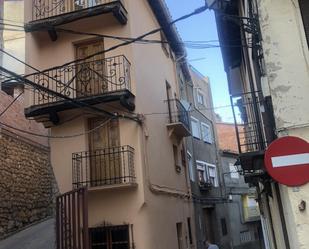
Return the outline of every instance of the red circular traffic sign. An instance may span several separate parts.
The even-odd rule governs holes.
[[[309,182],[309,143],[301,138],[290,136],[285,136],[277,139],[273,142],[270,145],[266,150],[265,154],[264,159],[265,166],[267,171],[271,177],[280,183],[289,186],[299,186],[305,184]]]

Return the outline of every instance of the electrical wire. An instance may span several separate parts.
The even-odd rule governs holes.
[[[0,18],[1,21],[5,21],[15,23],[24,24],[24,22],[20,22],[15,20],[11,20],[2,18]]]
[[[52,70],[60,68],[67,66],[72,63],[76,63],[84,61],[93,57],[97,55],[103,54],[117,49],[121,47],[126,46],[139,41],[148,36],[152,34],[154,34],[162,30],[161,26],[160,28],[155,29],[150,31],[130,40],[111,47],[107,49],[94,53],[81,59],[74,60],[66,63],[60,66],[53,67],[48,69],[48,70]],[[206,5],[201,7],[186,15],[180,17],[169,23],[168,22],[168,26],[171,26],[177,22],[184,20],[195,15],[197,15],[207,10],[208,8]]]
[[[24,29],[24,26],[13,24],[5,23],[0,21],[0,25],[5,26],[18,27]]]
[[[102,113],[106,116],[115,117],[116,115],[114,114],[94,106],[92,106],[88,104],[75,99],[73,99],[67,96],[51,90],[41,85],[39,85],[32,81],[13,72],[1,66],[0,67],[0,71],[3,71],[13,76],[21,83],[25,85],[29,85],[32,87],[36,88],[37,90],[47,92],[57,97],[70,101],[74,105],[78,106],[79,107],[85,107],[93,110],[97,112]],[[134,117],[122,115],[123,118],[126,118],[137,122],[140,123],[140,121],[138,117]]]
[[[57,92],[55,92],[42,86],[35,83],[27,79],[26,78],[25,76],[21,76],[16,74],[12,72],[10,72],[15,78],[19,79],[19,80],[23,85],[26,82],[30,83],[31,86],[35,88],[35,86],[38,90],[42,90],[51,93],[64,99],[68,100],[73,103],[72,104],[77,106],[80,107],[85,107],[97,111],[95,112],[100,112],[105,114],[106,115],[111,116],[115,116],[115,115],[109,112],[99,108],[90,105],[75,99],[72,99],[68,97]],[[0,48],[0,52],[2,52],[8,55],[23,64],[37,71],[41,72],[41,71],[19,59],[11,54],[7,52]],[[126,116],[122,116],[125,118],[138,122],[140,122],[140,120],[136,117]],[[60,81],[58,82],[66,87],[66,86],[68,86]],[[52,76],[50,76],[46,74],[46,76],[50,77]],[[24,79],[22,82],[21,77]],[[5,72],[8,73],[10,73],[9,72]]]
[[[116,49],[120,47],[128,45],[132,43],[137,42],[141,40],[145,37],[158,32],[162,30],[162,28],[160,27],[144,34],[136,38],[132,38],[129,40],[117,45],[110,48],[106,50],[100,51],[99,52],[88,56],[82,59],[76,60],[72,62],[65,63],[64,65],[60,66],[61,67],[63,67],[70,64],[71,63],[75,62],[83,61],[87,59],[91,58],[96,55],[108,52]],[[207,6],[203,6],[203,7],[197,9],[191,13],[183,16],[169,23],[169,25],[172,25],[177,22],[188,18],[194,15],[200,14],[200,13],[204,12],[207,8]],[[34,67],[31,66],[25,63],[20,60],[18,60],[18,61],[23,63],[28,66],[34,69]],[[51,69],[60,68],[58,66]],[[40,71],[36,69],[35,69],[35,70]],[[3,49],[2,52],[4,52]]]
[[[113,117],[103,122],[99,125],[94,128],[84,132],[71,135],[61,136],[55,136],[40,134],[32,132],[17,128],[11,125],[1,122],[0,121],[0,125],[4,126],[11,129],[15,130],[22,133],[38,137],[42,137],[54,139],[66,139],[73,138],[89,134],[97,130],[102,127],[113,119],[117,118],[115,117]]]
[[[85,35],[92,36],[100,38],[117,39],[115,40],[126,41],[131,41],[135,39],[135,38],[119,36],[102,34],[86,32],[73,30],[69,29],[59,28],[56,27],[55,30],[59,32],[69,33],[79,35]],[[219,42],[219,40],[208,40],[192,41],[188,40],[190,41],[176,42],[171,43],[174,44],[206,44],[215,42]],[[168,44],[172,42],[167,41],[151,39],[141,39],[136,42],[138,42],[144,44],[150,43],[157,44],[155,43],[162,44]],[[240,41],[244,39],[242,39],[235,39],[235,41]],[[252,38],[245,38],[250,40]]]
[[[8,52],[3,49],[0,48],[0,52],[1,52],[7,55],[17,61],[34,70],[38,73],[40,73],[52,80],[53,80],[60,84],[64,86],[64,90],[69,89],[74,90],[78,91],[77,90],[66,84],[57,79],[56,79],[48,74],[44,73],[48,70],[41,71],[38,69],[29,64],[18,58],[12,54]],[[23,77],[27,78],[26,77],[35,75],[36,74],[32,74],[28,75],[24,75]],[[80,92],[79,92],[77,93],[82,93]]]
[[[15,97],[7,107],[0,113],[0,117],[4,115],[9,109],[18,99],[23,93],[22,91],[20,94],[19,92],[19,95]]]
[[[1,30],[6,31],[13,31],[26,32],[23,30],[13,29],[9,28],[0,27],[0,32]]]
[[[230,108],[233,106],[229,105],[225,105],[227,106],[220,106],[212,108],[195,108],[192,110],[188,110],[187,112],[201,111],[206,110],[211,110],[209,111],[213,110],[226,108]],[[145,116],[158,115],[165,115],[170,113],[172,114],[176,114],[180,112],[178,111],[174,111],[176,112],[155,112],[142,114]]]

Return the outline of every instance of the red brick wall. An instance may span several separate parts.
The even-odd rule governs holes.
[[[217,123],[216,125],[219,143],[219,146],[220,150],[223,150],[238,153],[238,149],[236,133],[234,124],[224,123]]]
[[[48,130],[46,129],[40,124],[34,121],[27,120],[24,115],[23,94],[9,109],[4,115],[0,117],[1,122],[23,130],[46,135],[48,134]],[[3,128],[7,129],[16,134],[43,145],[48,146],[48,139],[46,138],[37,137],[20,132],[14,130],[3,126]],[[14,98],[8,95],[4,92],[0,90],[0,113],[9,105]]]

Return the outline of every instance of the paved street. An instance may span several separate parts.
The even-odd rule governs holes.
[[[40,249],[44,248],[45,249],[51,249],[55,248],[54,222],[53,218],[43,222],[36,225],[30,227],[0,242],[0,249]]]

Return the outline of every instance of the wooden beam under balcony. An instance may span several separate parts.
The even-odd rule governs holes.
[[[28,118],[32,117],[39,120],[43,116],[47,114],[49,115],[49,120],[44,121],[51,121],[52,116],[49,114],[56,114],[63,111],[72,109],[81,108],[74,103],[67,100],[63,100],[39,105],[34,105],[29,107],[25,109],[25,116]],[[102,94],[95,96],[91,96],[80,98],[75,99],[84,104],[91,105],[96,105],[116,101],[120,101],[122,104],[122,99],[126,99],[129,101],[134,99],[134,95],[128,90],[122,90],[118,91],[110,92]],[[129,109],[125,105],[124,108]]]
[[[29,23],[25,24],[25,32],[44,31],[48,31],[53,30],[54,27],[72,22],[89,17],[95,16],[103,14],[107,14],[111,13],[116,19],[120,24],[125,25],[127,22],[127,12],[120,0],[116,0],[105,4],[101,4],[93,7],[76,10],[64,13],[55,14],[55,15],[41,18],[37,18]]]

